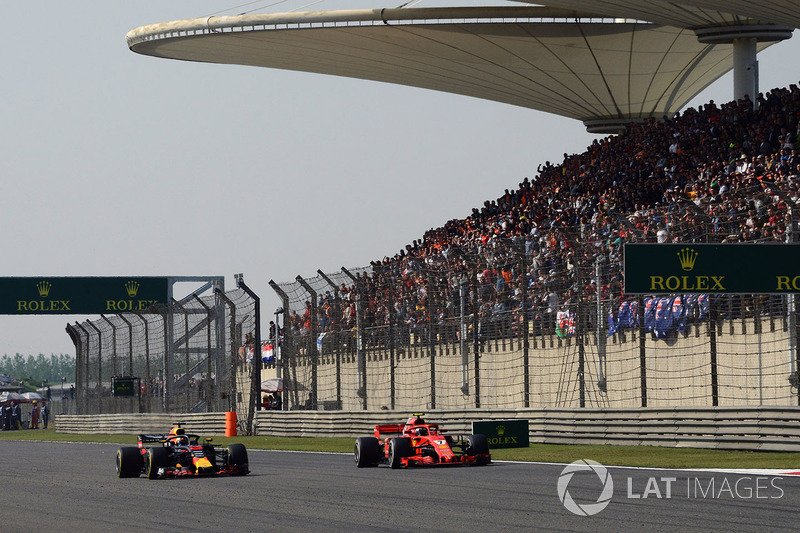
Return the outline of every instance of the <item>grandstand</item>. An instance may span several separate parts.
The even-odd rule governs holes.
[[[373,387],[416,373],[419,383],[432,384],[444,371],[432,361],[438,356],[453,366],[446,371],[460,379],[459,369],[469,369],[467,380],[429,389],[414,385],[414,401],[422,395],[430,405],[451,407],[580,406],[797,404],[797,389],[789,379],[796,371],[793,299],[789,296],[672,297],[636,299],[624,293],[621,250],[624,242],[795,242],[800,161],[797,154],[800,89],[794,86],[764,94],[757,112],[749,100],[689,109],[671,119],[632,127],[627,133],[596,142],[584,153],[567,157],[561,164],[542,167],[539,174],[461,219],[432,230],[394,255],[375,262],[348,286],[323,283],[314,290],[318,308],[307,305],[308,292],[296,282],[281,284],[288,308],[287,334],[305,357],[316,349],[309,339],[316,339],[321,357],[356,356],[359,347],[377,361],[396,361],[399,370],[377,367]],[[639,356],[658,363],[648,370],[649,393],[639,381]],[[582,385],[560,381],[585,372],[587,379]],[[388,405],[410,395],[400,392],[382,397]],[[713,368],[709,356],[713,337],[718,364],[726,368]],[[757,369],[751,355],[758,353],[770,360]],[[351,375],[351,389],[360,389],[366,379]],[[310,370],[303,363],[301,381],[311,384]],[[323,396],[341,400],[330,383]],[[563,367],[577,365],[579,356],[584,359],[585,371]],[[484,359],[483,376],[475,376],[478,359]],[[465,365],[455,356],[467,352],[472,359]],[[484,398],[475,398],[476,381],[480,381]],[[724,374],[725,390],[711,384]],[[415,370],[399,369],[419,358]],[[642,323],[632,308],[643,306]],[[442,389],[453,395],[444,400]]]

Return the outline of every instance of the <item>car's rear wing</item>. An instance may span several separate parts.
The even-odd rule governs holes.
[[[374,427],[375,437],[380,439],[381,435],[398,434],[403,434],[407,426],[406,424],[388,424],[384,425],[377,425]],[[440,429],[438,424],[427,424],[417,427],[427,427],[432,434],[443,434],[448,431],[445,429]]]
[[[146,444],[161,443],[169,436],[164,434],[139,434],[138,437],[139,444]]]
[[[376,425],[374,428],[375,437],[379,439],[381,438],[381,435],[392,434],[402,434],[403,432],[404,424],[387,424],[385,425]]]

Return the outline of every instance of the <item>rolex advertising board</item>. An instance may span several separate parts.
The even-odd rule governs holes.
[[[0,281],[0,314],[11,315],[62,314],[93,314],[135,312],[147,312],[151,305],[168,302],[168,278],[164,277],[2,277]]]
[[[125,377],[111,376],[112,388],[112,394],[116,397],[131,397],[135,396],[138,389],[137,383],[141,380],[136,377]]]
[[[697,293],[706,294],[721,293],[760,294],[800,292],[800,246],[793,244],[643,244],[629,243],[624,246],[624,292],[628,294],[678,294]]]
[[[511,420],[501,420],[479,421],[472,423],[472,430],[473,434],[483,434],[487,438],[490,449],[529,447],[529,424],[527,419],[515,419]]]

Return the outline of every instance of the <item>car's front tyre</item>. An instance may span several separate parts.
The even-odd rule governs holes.
[[[229,465],[237,467],[238,472],[231,474],[234,475],[245,475],[249,473],[249,461],[246,447],[242,444],[232,444],[227,447],[228,453],[228,461]]]
[[[485,466],[489,461],[488,456],[490,452],[487,438],[482,434],[473,434],[468,437],[469,444],[468,453],[470,455],[476,456],[475,465],[480,466]]]
[[[403,466],[401,459],[409,457],[412,455],[411,446],[411,439],[406,437],[397,437],[391,439],[389,443],[389,457],[388,457],[390,468],[395,469],[402,468]]]
[[[145,469],[148,479],[157,479],[159,476],[159,470],[166,467],[168,465],[169,457],[169,449],[162,447],[155,447],[153,448],[149,448],[145,456]]]

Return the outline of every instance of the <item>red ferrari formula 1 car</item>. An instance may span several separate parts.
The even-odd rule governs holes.
[[[376,425],[374,429],[374,437],[358,437],[355,443],[354,456],[357,467],[374,467],[386,462],[393,469],[416,465],[465,464],[483,466],[491,461],[487,439],[484,435],[476,434],[467,436],[455,435],[445,435],[438,425],[427,423],[421,418],[422,414],[413,414],[405,424],[389,425]]]
[[[245,446],[241,444],[232,444],[226,447],[212,445],[208,437],[203,444],[199,443],[200,436],[193,434],[188,434],[177,424],[168,434],[144,434],[138,436],[138,447],[122,447],[116,453],[116,470],[119,478],[138,477],[144,473],[150,480],[169,477],[215,475],[223,474],[236,475],[245,475],[249,473],[248,455]]]

